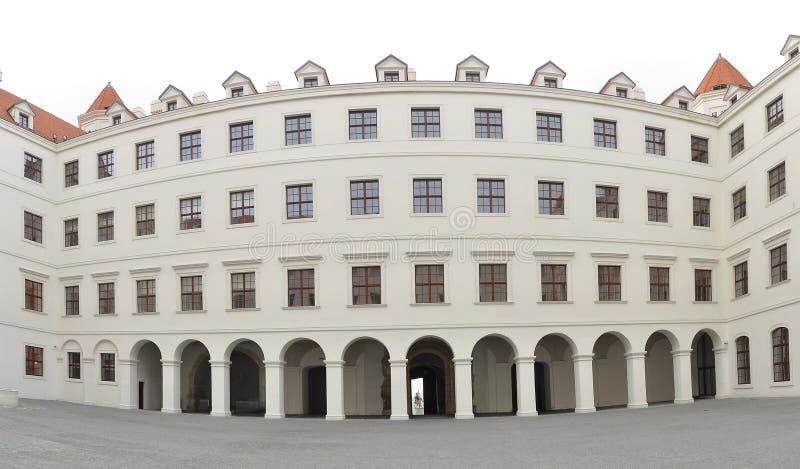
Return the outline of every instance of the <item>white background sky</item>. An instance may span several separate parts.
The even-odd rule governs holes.
[[[213,101],[225,95],[220,83],[235,69],[249,76],[261,92],[269,80],[279,80],[284,88],[297,86],[292,72],[309,58],[326,68],[332,83],[374,81],[374,64],[391,52],[417,70],[417,80],[452,80],[456,63],[473,53],[490,65],[488,81],[528,84],[534,69],[551,59],[567,72],[565,87],[597,92],[610,77],[623,70],[646,91],[648,101],[659,102],[684,83],[693,91],[717,55],[721,51],[754,85],[784,61],[778,53],[789,33],[800,34],[800,1],[722,2],[700,1],[519,1],[495,0],[446,2],[434,0],[373,1],[202,1],[78,1],[27,0],[2,3],[3,39],[0,49],[1,86],[73,123],[85,111],[107,81],[111,81],[129,108],[141,106],[149,113],[149,105],[170,82],[190,96],[197,91],[205,91]]]

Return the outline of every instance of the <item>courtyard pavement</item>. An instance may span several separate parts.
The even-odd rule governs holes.
[[[77,468],[81,467],[138,468],[318,467],[323,468],[383,467],[392,468],[420,467],[443,468],[491,467],[592,467],[624,468],[629,467],[797,467],[800,462],[800,398],[704,400],[690,405],[661,405],[639,410],[615,409],[589,414],[552,414],[529,418],[507,417],[485,417],[466,421],[441,418],[416,419],[406,422],[367,419],[330,422],[319,419],[287,419],[273,422],[259,417],[218,418],[194,414],[169,415],[151,411],[129,411],[48,401],[22,400],[19,408],[0,408],[0,468]]]

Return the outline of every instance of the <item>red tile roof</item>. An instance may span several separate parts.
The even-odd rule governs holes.
[[[85,134],[85,132],[79,128],[67,122],[28,102],[35,114],[33,118],[33,132],[49,140],[53,140],[53,134],[56,134],[58,143],[62,141],[64,135],[69,139]],[[12,107],[25,100],[5,90],[0,89],[0,118],[12,123],[17,124],[12,118],[9,112]]]
[[[91,105],[86,112],[89,112],[97,110],[106,110],[115,101],[126,107],[120,96],[109,82],[103,89]]]
[[[753,88],[750,83],[735,67],[720,54],[712,65],[699,85],[695,92],[695,96],[705,92],[710,91],[717,85],[729,85],[733,84],[749,88]]]

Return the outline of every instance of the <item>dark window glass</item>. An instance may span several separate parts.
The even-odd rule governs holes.
[[[152,313],[156,312],[156,283],[155,279],[146,279],[142,280],[137,280],[136,284],[137,286],[137,313]]]
[[[737,155],[744,150],[744,128],[742,124],[732,132],[730,133],[731,155],[732,157]]]
[[[79,164],[78,160],[76,160],[71,162],[65,163],[64,167],[65,169],[65,187],[71,187],[79,184]]]
[[[379,214],[379,184],[378,180],[360,180],[360,181],[350,181],[351,215],[370,215]]]
[[[181,277],[181,311],[203,311],[203,299],[202,276],[197,276],[191,276]]]
[[[28,376],[35,376],[39,377],[43,376],[43,353],[44,349],[41,347],[29,346],[25,345],[25,362],[26,370],[25,374]]]
[[[121,115],[116,115],[112,117],[112,126],[119,125],[121,122]]]
[[[552,142],[562,142],[562,119],[560,114],[536,113],[537,129],[537,141]]]
[[[440,112],[438,108],[433,109],[412,109],[411,114],[412,138],[436,138],[440,137]]]
[[[116,382],[115,367],[115,353],[100,353],[101,376],[100,380],[104,382]]]
[[[646,153],[664,156],[665,154],[665,130],[647,127],[646,126],[645,131]]]
[[[97,241],[102,242],[114,240],[114,211],[110,211],[97,214]]]
[[[494,110],[474,110],[475,126],[475,138],[503,138],[502,119],[502,112]]]
[[[735,297],[740,297],[744,295],[748,294],[749,290],[748,271],[748,264],[746,261],[734,266],[734,283],[735,281],[734,289]]]
[[[299,269],[288,271],[288,307],[315,306],[315,294],[314,269]]]
[[[377,139],[377,110],[357,110],[355,111],[349,111],[349,136],[350,140],[354,140]]]
[[[136,160],[137,166],[137,170],[140,170],[154,167],[154,141],[142,143],[136,145],[136,150],[137,156]]]
[[[560,182],[538,181],[538,205],[539,213],[545,215],[564,215],[564,184]]]
[[[712,271],[705,269],[695,269],[695,301],[702,302],[708,302],[712,301]]]
[[[558,83],[556,78],[545,78],[544,81],[544,86],[548,88],[557,88],[557,83]]]
[[[231,289],[232,309],[256,308],[256,300],[255,291],[256,285],[254,272],[248,272],[244,273],[231,273]]]
[[[594,142],[596,147],[609,148],[617,148],[616,122],[596,119],[594,121]]]
[[[313,218],[314,214],[313,207],[313,188],[312,184],[297,185],[286,186],[286,213],[287,219]]]
[[[782,96],[771,102],[767,107],[767,111],[768,131],[772,130],[779,125],[783,123],[784,119],[783,105]]]
[[[375,304],[381,304],[381,274],[379,266],[366,266],[362,267],[352,267],[352,297],[353,305]]]
[[[567,286],[566,265],[560,264],[541,264],[541,301],[567,301]]]
[[[788,276],[787,245],[784,244],[770,250],[770,268],[771,284],[774,285],[787,280]]]
[[[599,218],[619,218],[619,191],[618,187],[610,186],[596,186],[596,216]]]
[[[750,361],[749,338],[745,336],[742,336],[736,339],[737,367],[737,381],[739,385],[751,384],[750,371]]]
[[[24,127],[25,128],[30,128],[29,123],[29,118],[30,117],[25,114],[21,113],[19,113],[18,121],[20,126]]]
[[[480,82],[480,73],[478,72],[466,72],[465,75],[465,81],[470,82]]]
[[[733,218],[734,222],[739,220],[747,215],[746,194],[746,187],[743,187],[732,194]]]
[[[177,109],[177,101],[169,101],[171,102],[167,102],[167,111],[173,111]]]
[[[67,352],[68,360],[68,378],[77,380],[81,379],[81,356],[80,352]]]
[[[664,192],[650,191],[647,192],[648,200],[648,221],[652,222],[667,223],[668,221],[668,194]]]
[[[772,201],[786,194],[785,163],[781,163],[781,164],[772,169],[768,172],[769,188],[769,199]]]
[[[616,266],[600,265],[598,268],[598,297],[599,301],[621,301],[621,266]]]
[[[774,382],[783,382],[791,380],[790,379],[789,338],[788,329],[784,327],[776,328],[772,333],[773,378]]]
[[[481,264],[479,267],[479,302],[507,302],[507,266],[504,264]]]
[[[415,303],[444,303],[445,298],[444,285],[444,265],[415,265]]]
[[[254,190],[247,190],[243,191],[230,192],[230,223],[235,224],[254,223],[255,219],[254,196]]]
[[[503,179],[477,179],[477,200],[479,213],[505,213],[505,184]]]
[[[42,243],[42,232],[43,222],[41,216],[25,211],[24,214],[24,238],[33,242]]]
[[[108,177],[114,176],[114,155],[112,150],[108,152],[102,153],[97,155],[98,161],[98,179],[102,179]]]
[[[244,96],[244,92],[243,87],[239,87],[235,88],[231,88],[231,97],[234,98]]]
[[[616,90],[616,96],[618,97],[627,98],[628,94],[628,90],[624,88],[621,88],[617,87]]]
[[[64,247],[74,247],[79,245],[78,220],[77,218],[73,218],[64,221]]]
[[[180,161],[186,161],[200,159],[201,157],[201,131],[193,131],[195,132],[185,133],[180,135]]]
[[[710,199],[699,197],[693,197],[693,226],[704,227],[710,227]]]
[[[310,114],[307,115],[293,116],[285,118],[285,142],[287,146],[291,145],[306,144],[312,143],[312,119]]]
[[[41,183],[42,179],[42,160],[37,157],[27,153],[24,153],[24,177],[37,182]]]
[[[305,78],[304,81],[304,88],[310,88],[319,86],[317,77],[313,77],[311,78]]]
[[[442,200],[442,179],[413,179],[413,209],[414,213],[442,213],[443,209]]]
[[[193,197],[180,199],[180,229],[182,230],[197,229],[202,228],[202,220],[201,197]]]
[[[688,110],[688,102],[686,101],[679,100],[678,105],[679,103],[679,109],[684,110]]]
[[[136,236],[143,236],[155,234],[155,225],[154,204],[147,204],[139,206],[135,207],[136,221]]]
[[[389,82],[399,82],[399,72],[384,72],[384,81]]]
[[[25,279],[25,309],[34,311],[43,312],[43,283]]]
[[[253,122],[243,122],[245,123],[232,124],[229,126],[230,138],[230,153],[253,150],[254,146],[253,127]]]
[[[65,315],[70,316],[76,316],[80,314],[79,295],[79,286],[75,285],[71,286],[65,286]]]
[[[669,268],[665,267],[649,267],[650,285],[650,301],[669,301],[670,297],[669,284]]]
[[[692,136],[691,139],[691,157],[692,161],[697,162],[704,163],[708,164],[708,139],[700,137]]]
[[[115,286],[113,282],[110,283],[102,283],[98,284],[98,296],[99,306],[98,310],[99,314],[115,314]]]

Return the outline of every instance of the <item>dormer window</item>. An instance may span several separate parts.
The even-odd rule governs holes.
[[[121,122],[121,115],[116,115],[112,117],[112,126],[117,125],[119,125]]]
[[[734,95],[733,97],[732,95],[731,101],[730,99],[731,105],[738,101],[738,95]]]
[[[688,110],[688,102],[683,100],[679,100],[678,105],[679,105],[679,109],[684,110]]]
[[[310,78],[305,78],[303,84],[304,82],[304,88],[310,88],[317,87],[319,86],[317,77],[312,77]]]
[[[628,96],[628,90],[625,88],[616,87],[616,96],[618,97],[627,98]]]
[[[384,81],[387,82],[399,82],[400,80],[399,72],[385,72],[384,75]]]
[[[20,112],[19,115],[18,119],[19,125],[25,128],[29,128],[29,116],[26,114]]]
[[[727,89],[728,85],[726,84],[718,84],[713,86],[712,90],[716,90]]]
[[[242,87],[231,88],[231,97],[234,98],[244,96],[244,88]]]
[[[167,111],[173,111],[177,109],[177,101],[171,101],[167,102]]]
[[[478,72],[466,72],[465,75],[465,81],[470,82],[480,82],[480,73]]]
[[[557,85],[558,83],[556,78],[544,78],[544,86],[548,88],[555,88],[559,87]]]
[[[800,56],[800,48],[796,48],[788,54],[790,59],[797,57],[799,54]]]

